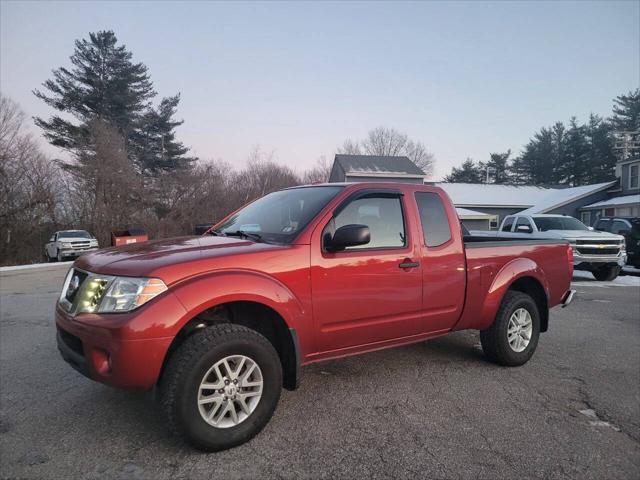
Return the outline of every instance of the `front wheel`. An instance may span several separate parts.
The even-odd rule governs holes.
[[[592,271],[592,273],[596,280],[601,281],[613,281],[619,274],[622,268],[618,266],[605,266]]]
[[[519,291],[508,291],[505,295],[494,321],[490,328],[479,333],[483,350],[486,356],[493,362],[506,366],[519,366],[527,362],[533,355],[538,343],[540,331],[540,317],[537,305],[531,296]]]
[[[282,384],[282,372],[279,357],[272,345],[265,337],[246,327],[230,324],[218,324],[206,328],[192,335],[172,355],[160,382],[160,399],[171,429],[188,443],[203,451],[217,451],[231,448],[246,442],[262,430],[271,418],[279,400]]]

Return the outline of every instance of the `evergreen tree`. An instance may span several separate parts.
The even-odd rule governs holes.
[[[511,155],[511,149],[503,153],[491,153],[490,158],[488,162],[479,162],[479,169],[485,172],[485,182],[486,180],[486,173],[488,170],[488,176],[491,183],[502,184],[507,183],[511,180],[510,175],[510,168],[509,159]]]
[[[589,145],[587,141],[585,129],[584,125],[578,125],[576,118],[572,117],[569,123],[569,128],[563,136],[562,140],[557,139],[559,147],[562,148],[562,154],[557,158],[556,169],[557,174],[562,183],[572,186],[578,186],[586,184],[588,177],[589,155]]]
[[[124,146],[127,157],[135,166],[138,173],[152,174],[162,171],[187,168],[194,159],[185,156],[187,149],[175,139],[174,129],[183,122],[172,120],[179,101],[178,95],[164,99],[157,109],[152,107],[151,100],[156,96],[146,65],[132,62],[132,55],[124,45],[117,45],[117,39],[113,31],[101,31],[89,34],[89,39],[76,40],[74,53],[70,58],[73,67],[69,69],[62,67],[53,71],[53,78],[44,82],[44,92],[36,89],[33,94],[61,113],[69,114],[76,119],[75,123],[55,114],[48,120],[36,118],[34,122],[44,130],[44,134],[51,144],[76,154],[91,142],[90,123],[97,120],[113,127],[124,140]]]
[[[474,163],[472,159],[468,158],[459,168],[453,167],[451,173],[443,179],[445,182],[454,183],[483,183],[484,180],[483,173],[479,166]]]
[[[539,132],[538,131],[525,147],[521,156],[514,161],[513,168],[513,173],[518,183],[539,185],[540,184],[552,184],[554,175],[553,162],[559,152],[556,144],[558,134],[560,134],[560,126],[556,124],[552,129],[543,127]]]
[[[134,135],[136,157],[144,174],[156,174],[163,171],[183,170],[189,167],[195,158],[186,156],[189,149],[176,139],[174,130],[184,122],[173,120],[180,99],[179,94],[175,96],[164,98],[158,108],[149,108],[140,121],[141,127]]]
[[[89,135],[88,123],[95,118],[111,124],[125,139],[129,139],[141,114],[150,106],[149,101],[155,94],[146,66],[141,63],[132,63],[132,55],[124,45],[116,46],[117,40],[113,31],[100,31],[89,35],[89,40],[84,39],[75,41],[75,51],[70,58],[73,68],[69,69],[62,67],[53,72],[54,78],[46,81],[43,85],[49,93],[44,93],[35,89],[34,94],[59,112],[70,114],[81,122],[77,125],[56,115],[47,120],[36,118],[35,123],[43,129],[45,137],[54,145],[72,151],[87,143]]]
[[[605,121],[597,115],[591,114],[588,123],[584,126],[589,147],[588,161],[586,167],[586,183],[601,183],[615,179],[615,171],[616,157],[613,150],[614,142],[610,123]]]
[[[610,121],[614,130],[619,131],[636,131],[640,130],[640,87],[634,91],[632,91],[625,95],[620,95],[614,99],[613,115]]]

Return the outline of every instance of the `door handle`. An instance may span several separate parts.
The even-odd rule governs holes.
[[[419,262],[414,262],[409,259],[405,259],[405,260],[397,266],[402,269],[406,269],[415,268],[419,267]]]

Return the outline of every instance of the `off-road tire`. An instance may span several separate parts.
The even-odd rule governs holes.
[[[505,366],[519,366],[525,364],[532,356],[537,346],[540,332],[540,316],[537,305],[532,297],[522,292],[509,290],[505,295],[491,327],[479,333],[483,350],[486,357],[493,362]],[[529,313],[532,320],[532,333],[528,346],[521,352],[516,352],[509,344],[507,332],[510,317],[518,308],[525,308]]]
[[[260,432],[270,419],[278,403],[282,386],[282,369],[278,355],[271,343],[263,336],[257,332],[242,326],[224,323],[207,327],[193,334],[182,343],[169,359],[159,384],[159,398],[171,431],[188,443],[200,450],[210,452],[224,450],[243,444]],[[257,363],[263,375],[263,390],[259,403],[249,417],[237,425],[227,428],[217,428],[210,425],[202,418],[198,409],[197,398],[200,383],[207,370],[218,361],[229,355],[246,355]]]
[[[601,267],[597,269],[592,271],[594,278],[598,281],[613,281],[619,274],[622,269],[618,266],[607,266],[605,267]]]

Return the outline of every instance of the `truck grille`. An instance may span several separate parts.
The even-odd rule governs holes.
[[[613,255],[617,255],[619,251],[619,247],[598,248],[596,247],[577,247],[577,251],[581,254],[586,255],[606,255],[608,256]]]
[[[593,240],[576,240],[576,245],[580,246],[581,245],[595,245],[593,244],[602,245],[613,245],[618,246],[620,245],[620,241],[615,239],[611,240],[595,240],[591,239]]]
[[[91,246],[89,241],[75,241],[70,243],[73,249],[81,250],[83,249],[87,249]]]

